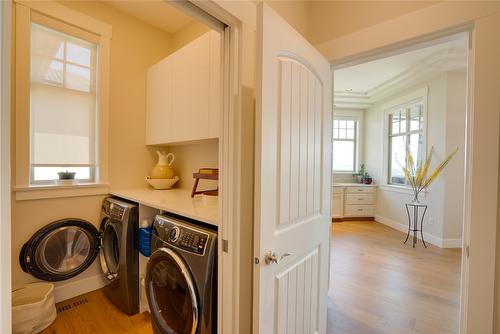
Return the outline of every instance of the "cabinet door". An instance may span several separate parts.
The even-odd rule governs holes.
[[[172,68],[172,63],[169,57],[151,67],[147,72],[146,105],[146,144],[151,145],[168,143],[171,139],[172,107]]]
[[[209,104],[210,70],[210,38],[209,34],[205,34],[192,42],[171,56],[172,66],[172,111],[171,142],[178,142],[196,140],[209,138],[209,117],[208,108]]]
[[[341,218],[344,216],[343,207],[343,194],[333,194],[332,197],[332,212],[331,214],[333,218]]]
[[[219,125],[221,121],[222,109],[222,87],[221,74],[222,64],[221,49],[222,45],[221,40],[221,34],[215,31],[210,31],[210,92],[209,97],[210,101],[209,108],[209,138],[219,138]]]

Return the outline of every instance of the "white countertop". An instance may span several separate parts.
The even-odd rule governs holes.
[[[378,185],[376,184],[370,184],[352,183],[334,183],[333,186],[336,187],[375,187]]]
[[[212,201],[208,202],[203,201],[200,194],[191,199],[191,190],[187,189],[179,189],[159,190],[135,188],[131,189],[112,190],[110,194],[147,206],[166,211],[203,222],[213,225],[218,226],[218,205],[217,201]]]

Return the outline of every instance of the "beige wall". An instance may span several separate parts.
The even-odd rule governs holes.
[[[290,25],[307,39],[309,40],[311,36],[310,25],[311,27],[312,21],[310,15],[311,5],[312,1],[291,0],[293,1],[273,0],[265,0],[266,3],[283,17]]]
[[[187,188],[191,189],[194,183],[193,174],[203,167],[212,168],[218,168],[219,164],[218,157],[218,140],[212,140],[202,141],[188,145],[180,145],[170,146],[162,149],[174,154],[176,158],[173,164],[173,169],[180,178],[180,180],[176,186],[180,188]],[[214,189],[218,185],[212,181],[206,181],[206,180],[199,183],[200,190]]]
[[[376,24],[434,4],[439,1],[310,1],[310,39],[313,44],[318,44],[337,37],[372,26]]]
[[[110,60],[109,147],[109,180],[112,187],[144,186],[144,178],[156,161],[156,153],[144,145],[145,131],[145,77],[147,68],[170,53],[172,49],[172,43],[170,35],[106,5],[98,2],[64,2],[65,5],[112,25],[113,31]],[[23,243],[38,229],[53,220],[68,217],[80,217],[98,225],[99,211],[103,196],[69,198],[26,201],[12,201],[12,271],[13,285],[34,281],[33,277],[21,271],[18,260],[19,251]],[[97,262],[85,272],[72,280],[55,284],[59,286],[66,285],[98,274]]]
[[[176,50],[182,47],[198,37],[211,30],[205,25],[196,21],[191,21],[185,25],[175,32],[172,36],[172,46],[174,50]]]

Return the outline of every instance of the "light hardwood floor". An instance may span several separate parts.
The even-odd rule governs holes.
[[[459,249],[440,249],[431,245],[426,250],[419,243],[418,248],[413,249],[410,244],[402,245],[404,234],[378,223],[358,222],[333,223],[331,249],[331,276],[328,306],[328,334],[362,334],[389,333],[397,334],[412,333],[433,334],[458,333],[460,262],[461,253]],[[41,333],[67,334],[72,333],[106,334],[104,333],[152,334],[149,313],[127,316],[109,301],[101,290],[98,290],[60,303],[56,306],[61,310],[54,324]],[[62,310],[68,304],[71,308]]]
[[[127,334],[149,334],[153,333],[150,321],[149,313],[145,313],[129,316],[124,313],[113,304],[104,294],[103,290],[97,290],[87,294],[56,304],[59,312],[56,321],[41,333],[46,334],[110,334],[114,333]]]
[[[328,308],[328,334],[412,333],[433,334],[458,333],[460,271],[461,249],[441,249],[431,245],[425,250],[420,242],[414,250],[409,243],[403,245],[405,234],[376,222],[357,222],[332,223],[330,286]]]

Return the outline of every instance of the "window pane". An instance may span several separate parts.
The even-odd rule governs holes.
[[[422,112],[422,105],[420,104],[416,104],[418,105],[413,105],[411,108],[410,115],[411,119],[410,126],[410,130],[413,131],[418,130],[422,128],[422,116],[421,118]]]
[[[39,56],[44,56],[47,58],[55,58],[60,60],[64,60],[64,39],[62,38],[63,34],[49,28],[36,24],[32,24],[31,35],[31,54]]]
[[[344,120],[339,120],[339,128],[342,129],[346,129],[346,121]]]
[[[335,128],[333,130],[333,137],[334,139],[338,139],[339,137],[339,130]]]
[[[400,125],[399,118],[399,112],[397,112],[392,114],[391,113],[390,118],[391,134],[398,134],[399,132],[399,123]]]
[[[91,50],[87,47],[82,47],[82,46],[71,43],[67,43],[67,60],[74,63],[86,66],[86,67],[90,67],[91,63]]]
[[[334,128],[338,128],[339,124],[338,126],[338,120],[334,120],[333,123]]]
[[[64,66],[62,61],[55,60],[48,58],[36,56],[33,56],[31,62],[31,78],[33,82],[49,83],[53,84],[62,85],[63,83],[63,66]]]
[[[390,174],[389,183],[396,184],[405,184],[404,174],[400,165],[405,165],[406,149],[406,136],[398,136],[390,138],[391,151],[390,164]]]
[[[400,133],[408,132],[407,131],[407,125],[406,120],[407,122],[407,116],[406,111],[407,110],[403,109],[400,114]]]
[[[342,139],[346,139],[346,130],[343,128],[339,130],[339,137],[337,138]]]
[[[33,167],[33,179],[36,181],[48,181],[58,179],[58,172],[63,172],[67,171],[76,173],[75,179],[80,180],[90,180],[90,167]]]
[[[410,136],[410,149],[416,165],[418,166],[421,162],[423,158],[422,149],[422,134],[413,134],[411,135]]]
[[[354,139],[354,129],[347,129],[346,136],[347,139]]]
[[[354,129],[355,125],[355,121],[346,121],[347,129]]]
[[[355,145],[355,141],[334,141],[333,146],[333,171],[354,171],[354,163]]]
[[[72,89],[78,90],[86,92],[90,92],[90,69],[84,67],[68,64],[67,63],[66,72],[66,87]]]

